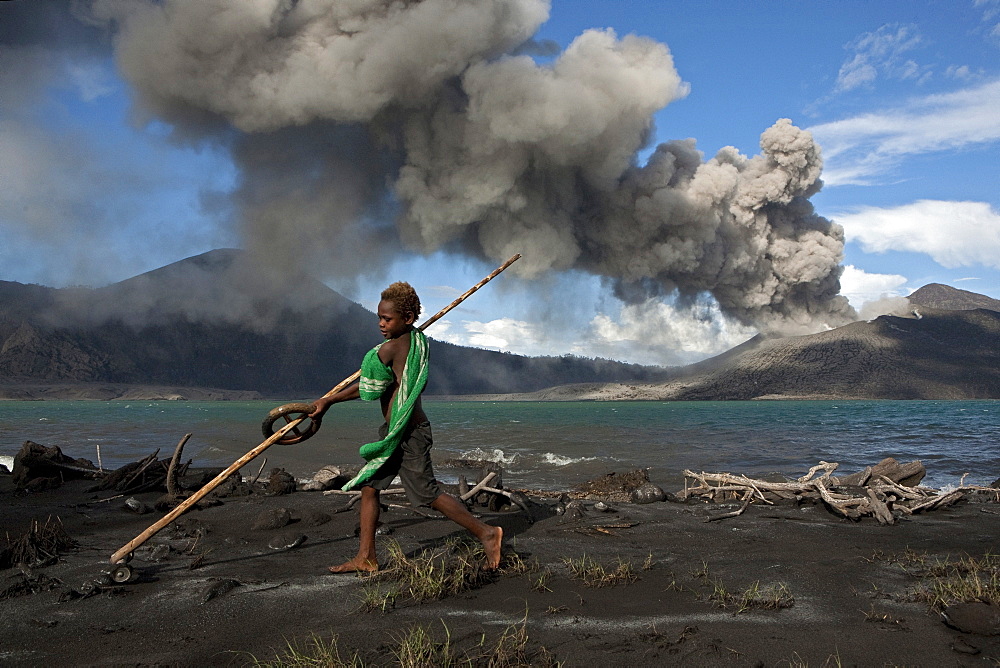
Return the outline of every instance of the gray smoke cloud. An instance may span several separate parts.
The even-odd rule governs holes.
[[[92,22],[113,26],[118,66],[132,85],[139,119],[160,118],[173,126],[179,140],[228,142],[242,172],[235,198],[248,246],[279,262],[303,261],[343,274],[362,272],[398,252],[447,250],[500,261],[519,251],[525,258],[513,268],[526,278],[577,268],[606,278],[617,296],[636,305],[655,295],[692,302],[710,293],[725,314],[764,330],[801,331],[839,325],[855,318],[845,298],[838,296],[844,239],[842,228],[815,213],[808,199],[820,189],[821,155],[810,134],[783,118],[761,134],[761,154],[749,158],[728,147],[706,161],[691,139],[660,144],[643,166],[636,158],[653,137],[653,114],[688,93],[665,44],[604,29],[585,31],[560,53],[531,39],[548,16],[549,3],[542,0],[198,0],[94,0],[89,9]]]

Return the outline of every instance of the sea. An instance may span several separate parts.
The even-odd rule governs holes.
[[[891,456],[902,462],[921,460],[927,469],[924,485],[939,488],[968,484],[987,485],[1000,478],[1000,401],[904,401],[596,402],[506,402],[440,401],[427,398],[423,404],[433,426],[435,471],[441,482],[453,482],[479,459],[502,463],[505,487],[561,491],[610,473],[647,468],[651,479],[668,490],[683,488],[683,470],[797,478],[821,461],[840,463],[838,473],[849,474]],[[0,462],[9,462],[26,440],[59,448],[66,454],[111,469],[159,451],[159,458],[169,458],[183,435],[191,433],[183,454],[198,467],[228,466],[265,440],[260,425],[276,401],[0,401]],[[244,476],[279,467],[304,480],[324,465],[358,465],[358,445],[375,439],[381,419],[377,403],[353,402],[332,406],[315,437],[295,445],[273,445],[244,467]]]

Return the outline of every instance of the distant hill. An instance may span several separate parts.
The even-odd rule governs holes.
[[[364,352],[380,341],[375,315],[306,274],[287,271],[278,273],[254,264],[243,251],[223,249],[199,255],[100,289],[76,288],[58,289],[0,281],[0,397],[58,396],[111,398],[138,386],[153,386],[158,395],[244,398],[250,393],[276,397],[317,397],[357,370]],[[508,393],[530,391],[550,385],[586,381],[651,380],[669,377],[666,369],[571,357],[533,358],[433,342],[432,369],[427,394]],[[182,391],[176,388],[212,388],[213,392]],[[59,388],[55,394],[41,388]]]
[[[908,298],[912,305],[945,310],[970,310],[980,308],[996,311],[1000,311],[1000,301],[987,296],[936,283],[931,283],[913,292]]]
[[[677,378],[666,383],[584,384],[551,388],[518,398],[540,400],[618,400],[622,399],[665,400],[728,400],[801,398],[938,399],[1000,398],[1000,311],[997,300],[944,286],[929,286],[914,293],[914,317],[881,316],[871,322],[857,322],[829,331],[807,336],[769,339],[758,337],[717,357],[680,370]],[[956,305],[951,309],[940,309],[925,305],[924,301]],[[993,308],[968,308],[973,304],[991,304]]]

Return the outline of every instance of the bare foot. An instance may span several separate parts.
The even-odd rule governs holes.
[[[490,527],[494,530],[485,538],[482,541],[487,560],[487,570],[496,570],[499,566],[501,555],[501,547],[503,535],[503,529],[500,527]]]
[[[358,557],[339,565],[329,567],[328,570],[332,573],[338,574],[342,573],[363,572],[374,572],[378,570],[378,565],[376,561],[369,559]]]

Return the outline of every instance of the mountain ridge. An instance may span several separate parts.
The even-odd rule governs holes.
[[[857,322],[819,334],[781,339],[764,339],[712,371],[688,374],[682,371],[676,379],[663,383],[625,383],[584,384],[547,388],[541,391],[509,398],[524,400],[649,400],[665,401],[800,399],[1000,399],[1000,312],[987,309],[939,310],[914,319],[883,315],[871,322]]]
[[[363,354],[378,341],[374,314],[302,272],[277,272],[254,264],[249,255],[236,249],[219,249],[168,265],[102,288],[48,288],[0,281],[0,398],[108,398],[146,396],[161,398],[317,397],[355,370]],[[883,316],[811,335],[781,338],[758,336],[715,357],[685,367],[669,369],[571,357],[528,357],[434,342],[428,396],[475,399],[574,400],[732,400],[801,398],[930,399],[1000,398],[1000,300],[939,284],[929,284],[909,295],[909,313]]]
[[[716,357],[679,369],[675,378],[659,383],[593,383],[551,387],[506,399],[544,401],[593,400],[657,400],[878,399],[1000,399],[1000,300],[939,284],[930,284],[910,295],[910,312],[908,316],[884,315],[870,321],[860,321],[816,334],[783,338],[756,337]],[[505,397],[479,397],[499,400]]]
[[[218,395],[288,397],[318,397],[343,378],[353,374],[366,351],[380,341],[375,315],[303,272],[272,270],[254,263],[249,255],[236,249],[220,249],[179,261],[102,288],[56,289],[0,281],[0,396],[26,398],[66,395],[66,384],[92,385],[94,398],[108,398],[109,388],[149,386],[158,394],[191,395],[194,388],[209,388]],[[433,368],[427,394],[505,393],[535,390],[556,383],[605,379],[649,380],[669,376],[668,370],[609,361],[567,357],[532,358],[433,341]],[[44,387],[60,388],[55,394],[43,392]]]

